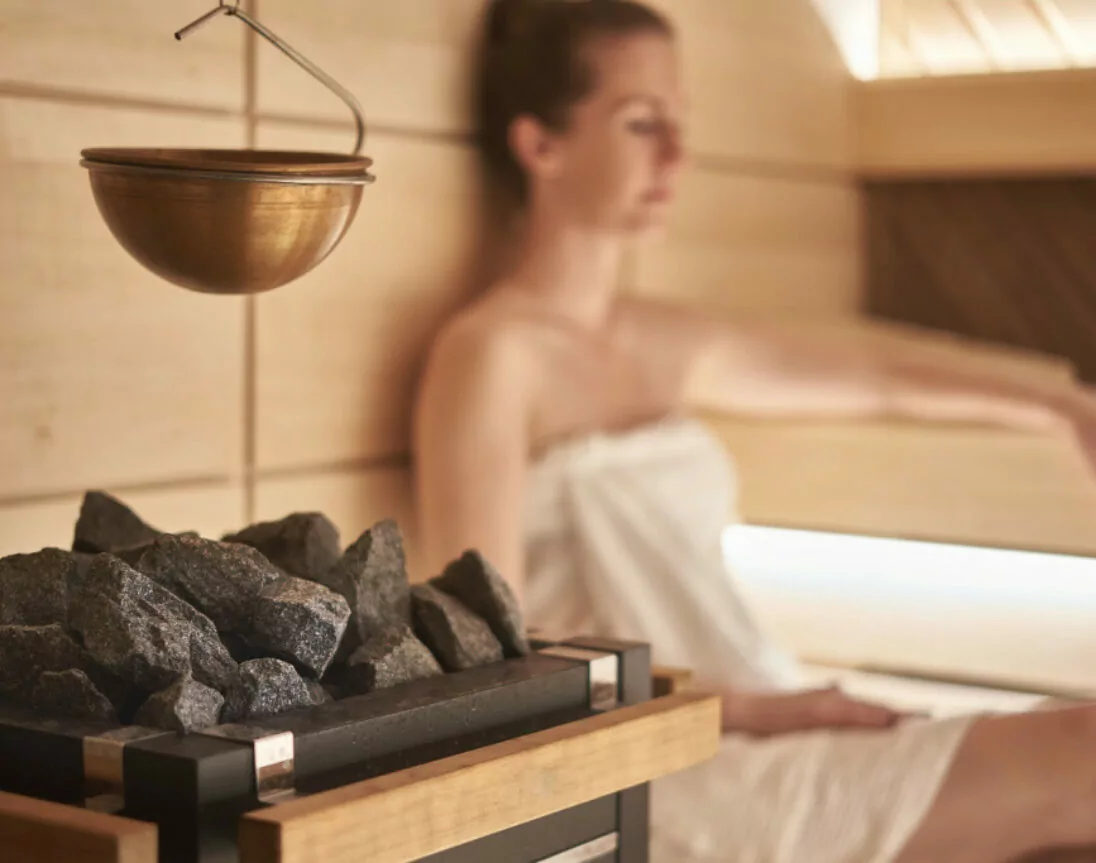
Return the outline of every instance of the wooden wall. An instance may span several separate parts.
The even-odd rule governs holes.
[[[1059,356],[1090,381],[1094,372],[1091,339],[1096,268],[1091,238],[1096,216],[1092,185],[1096,170],[1091,106],[1096,98],[1096,77],[1091,69],[857,82],[854,86],[855,164],[865,188],[865,312],[873,319],[912,325],[971,345],[973,338],[995,346]],[[890,433],[859,426],[836,434],[844,442],[847,491],[835,496],[829,514],[809,513],[805,518],[815,526],[856,524],[870,532],[1093,554],[1096,550],[1096,481],[1070,440],[973,428],[954,429],[897,427]],[[774,482],[764,481],[767,512],[774,513],[783,496]],[[787,523],[802,521],[793,507],[782,509]]]
[[[873,181],[868,187],[870,285],[865,304],[873,314],[973,337],[1069,357],[1082,380],[1096,382],[1096,176],[1035,178],[978,178],[938,180]]]
[[[119,488],[154,521],[214,532],[244,517],[245,349],[246,305],[241,301],[199,297],[165,287],[121,252],[98,216],[78,154],[83,147],[101,145],[245,146],[249,138],[245,107],[244,36],[239,26],[212,27],[183,47],[170,34],[205,7],[205,0],[167,4],[132,2],[75,4],[62,0],[6,0],[0,7],[0,551],[27,550],[69,542],[80,491],[88,487]]]
[[[851,79],[826,28],[808,0],[772,0],[763,4],[742,0],[660,0],[654,4],[669,13],[680,27],[691,108],[689,142],[692,170],[686,177],[668,241],[655,243],[640,252],[630,284],[640,293],[664,295],[727,313],[816,315],[845,319],[857,309],[860,293],[860,226],[859,195],[852,171]]]
[[[1069,70],[960,75],[859,82],[854,86],[855,157],[858,173],[871,178],[927,178],[987,176],[1051,176],[1096,170],[1096,113],[1090,109],[1096,94],[1096,68]]]
[[[398,515],[414,544],[406,466],[408,412],[420,352],[441,319],[464,298],[478,240],[474,226],[479,197],[466,136],[464,74],[482,0],[315,0],[249,0],[251,12],[357,94],[371,123],[366,148],[378,173],[347,239],[323,266],[287,289],[253,300],[202,297],[160,284],[119,249],[98,217],[78,157],[80,148],[99,145],[211,145],[347,150],[353,141],[344,105],[235,20],[221,19],[177,44],[171,32],[212,6],[212,0],[70,2],[66,0],[5,0],[0,6],[0,542],[0,553],[68,543],[80,495],[88,487],[110,488],[163,528],[218,531],[303,508],[322,508],[350,538],[381,515]],[[694,113],[690,146],[695,161],[670,239],[636,256],[628,287],[730,311],[806,312],[837,318],[853,313],[859,297],[859,195],[852,176],[849,77],[808,0],[659,0],[682,29]]]

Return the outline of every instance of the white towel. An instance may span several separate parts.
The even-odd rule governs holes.
[[[553,632],[575,632],[650,642],[655,663],[692,669],[699,686],[792,690],[800,685],[795,659],[759,629],[736,591],[721,548],[721,531],[736,519],[736,475],[723,447],[700,422],[675,419],[619,434],[601,434],[558,445],[536,461],[526,499],[526,612],[529,624]],[[893,860],[923,819],[973,718],[960,717],[941,721],[917,721],[883,732],[811,732],[762,741],[737,734],[725,737],[718,755],[707,764],[654,783],[652,794],[652,860],[657,863],[882,863]]]

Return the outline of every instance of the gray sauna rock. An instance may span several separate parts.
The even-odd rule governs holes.
[[[411,587],[415,633],[432,652],[446,671],[455,672],[501,660],[503,656],[502,646],[485,621],[472,612],[458,600],[426,583]]]
[[[222,541],[247,545],[257,550],[272,563],[290,575],[317,581],[338,562],[341,552],[341,544],[338,529],[324,514],[316,512],[301,512],[291,514],[277,521],[260,522],[235,533],[224,536]]]
[[[344,597],[321,584],[289,576],[285,576],[264,590],[255,603],[249,638],[250,643],[269,655],[275,655],[292,662],[310,676],[318,678],[324,674],[336,653],[350,617],[350,609]]]
[[[35,685],[42,673],[78,669],[87,674],[98,690],[110,700],[122,721],[131,716],[147,694],[141,689],[100,667],[64,627],[57,623],[44,626],[0,626],[0,693],[22,700],[29,698]]]
[[[0,559],[0,625],[18,624],[32,626],[64,623],[67,618],[69,584],[77,579],[78,560],[71,552],[54,548],[47,548],[33,553],[11,555]]]
[[[346,598],[351,611],[349,630],[342,653],[346,655],[369,640],[372,635],[400,623],[409,624],[411,620],[410,589],[401,533],[395,522],[389,519],[379,522],[365,532],[346,550],[337,563],[324,574],[319,581]]]
[[[429,648],[404,624],[378,633],[353,653],[349,659],[343,680],[346,688],[356,694],[363,694],[407,682],[442,675],[443,670]]]
[[[272,716],[287,710],[314,706],[313,696],[305,682],[291,664],[274,658],[263,658],[240,663],[237,675],[227,693],[221,717],[223,723],[240,722]]]
[[[58,672],[44,672],[40,677],[31,694],[31,705],[33,709],[47,715],[117,722],[118,718],[115,709],[109,700],[95,685],[84,671],[76,668]]]
[[[68,586],[68,596],[70,600],[81,595],[86,578],[92,564],[98,555],[90,553],[80,553],[72,552],[74,566],[69,575]]]
[[[162,533],[143,521],[136,513],[116,498],[104,492],[92,490],[85,494],[75,527],[73,551],[96,554],[104,552],[114,552],[148,543],[156,539]]]
[[[440,575],[430,581],[431,585],[461,601],[464,605],[486,622],[502,645],[506,656],[515,657],[526,655],[530,652],[525,626],[519,604],[508,583],[483,555],[473,549],[451,562]]]
[[[310,694],[313,705],[317,706],[331,702],[335,699],[325,686],[318,681],[310,680],[305,680],[305,684]]]
[[[223,692],[233,679],[237,666],[220,640],[210,620],[171,592],[111,555],[101,555],[90,565],[82,592],[73,604],[70,616],[71,625],[78,631],[89,654],[103,668],[150,693],[159,690],[188,675]]]
[[[153,547],[153,543],[149,542],[144,544],[112,552],[112,554],[122,560],[130,566],[136,569],[142,556]]]
[[[218,724],[221,711],[225,700],[220,692],[189,677],[181,679],[167,688],[152,695],[137,712],[133,722],[142,726],[182,732],[191,732]]]
[[[249,634],[255,604],[264,590],[284,576],[259,551],[242,544],[221,542],[190,536],[164,535],[157,539],[140,556],[135,568],[213,620],[219,631]]]
[[[64,671],[84,666],[86,656],[78,643],[58,623],[44,626],[26,626],[10,625],[0,626],[0,693],[16,696],[23,698],[29,697],[35,685],[43,673]]]

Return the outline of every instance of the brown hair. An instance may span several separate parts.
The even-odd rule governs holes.
[[[513,120],[524,115],[531,115],[558,132],[566,128],[571,107],[591,91],[596,84],[591,68],[582,55],[585,48],[596,38],[652,31],[669,36],[673,33],[671,24],[657,12],[637,0],[490,0],[486,15],[480,59],[475,89],[475,107],[478,149],[489,178],[498,182],[503,191],[523,203],[527,193],[526,178],[509,145],[509,130]]]

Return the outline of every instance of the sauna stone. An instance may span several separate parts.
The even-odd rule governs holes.
[[[416,637],[409,626],[399,625],[377,633],[350,656],[344,680],[346,688],[356,694],[362,694],[416,680],[441,675],[443,671],[437,660],[426,645]]]
[[[502,646],[485,621],[472,612],[458,600],[427,584],[419,584],[411,588],[414,613],[415,633],[429,648],[446,671],[459,671],[497,661],[503,658]]]
[[[71,551],[55,548],[0,558],[0,701],[36,707],[45,715],[92,717],[186,732],[221,722],[246,721],[476,667],[528,652],[521,618],[507,583],[479,554],[471,551],[452,563],[431,583],[410,587],[402,535],[395,520],[378,521],[340,553],[338,528],[322,513],[301,510],[277,521],[259,522],[217,540],[157,530],[110,494],[89,490],[83,499]]]
[[[255,604],[265,589],[273,585],[284,577],[260,552],[246,545],[220,542],[196,537],[165,535],[156,540],[140,556],[135,568],[207,616],[220,631],[249,634]]]
[[[314,705],[312,694],[305,682],[291,664],[274,658],[263,658],[240,663],[237,675],[227,692],[221,718],[221,722],[232,723],[272,716],[285,711]]]
[[[12,625],[0,626],[0,693],[29,696],[34,686],[44,672],[58,672],[80,667],[84,664],[85,655],[82,649],[58,623],[45,626],[26,626]]]
[[[117,715],[111,702],[95,685],[84,671],[77,669],[71,669],[59,672],[43,672],[31,694],[31,706],[36,710],[50,715],[113,722],[117,722]]]
[[[84,496],[75,529],[73,545],[73,551],[95,554],[106,552],[115,552],[149,543],[161,535],[160,531],[147,524],[128,507],[112,496],[100,491],[88,491]]]
[[[369,640],[372,635],[400,623],[409,624],[411,619],[409,585],[401,534],[395,521],[384,520],[366,531],[349,547],[334,566],[326,572],[321,580],[325,585],[345,597],[351,610],[350,631],[346,650],[352,651]]]
[[[476,550],[466,552],[447,566],[441,575],[431,580],[431,584],[439,590],[456,598],[487,623],[503,647],[506,657],[516,657],[529,654],[530,648],[525,634],[526,630],[518,603],[509,585],[493,566]]]
[[[215,626],[209,619],[165,588],[128,566],[123,560],[103,554],[93,562],[88,572],[82,593],[74,604],[70,616],[72,625],[81,635],[86,649],[96,662],[112,673],[150,692],[165,688],[180,678],[191,675],[197,680],[221,691],[227,688],[236,671],[236,664],[218,637]]]
[[[306,512],[292,514],[280,520],[257,523],[237,532],[223,537],[223,542],[244,544],[257,550],[273,564],[288,574],[302,578],[317,581],[339,561],[341,550],[340,537],[336,526],[322,513]]]
[[[136,724],[147,727],[183,732],[190,732],[218,724],[221,711],[225,700],[220,692],[191,678],[187,677],[152,695],[137,712],[134,720]]]
[[[49,548],[34,553],[13,555],[0,559],[0,625],[19,624],[31,626],[64,623],[67,618],[69,583],[77,580],[78,559],[70,552]]]
[[[318,681],[305,679],[305,684],[311,697],[312,704],[316,706],[332,702],[334,697],[323,684]]]
[[[311,677],[320,678],[336,654],[350,617],[350,609],[344,597],[320,584],[289,576],[285,576],[264,590],[255,604],[249,640],[256,647],[291,661]]]

